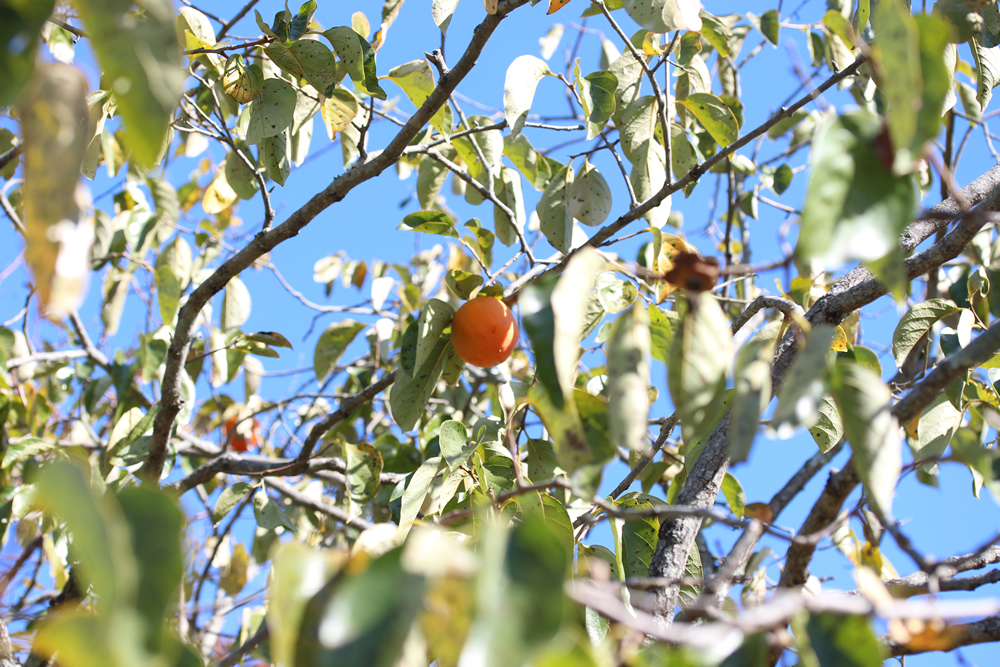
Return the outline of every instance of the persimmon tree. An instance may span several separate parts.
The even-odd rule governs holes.
[[[298,8],[253,0],[228,17],[186,1],[16,0],[0,6],[1,204],[11,224],[1,238],[21,253],[28,282],[13,295],[5,269],[4,303],[18,303],[0,329],[0,516],[4,545],[0,663],[35,665],[717,665],[879,665],[886,659],[1000,641],[1000,599],[957,596],[1000,580],[995,530],[968,528],[976,550],[961,553],[909,530],[910,508],[893,500],[901,478],[938,486],[945,468],[967,469],[973,484],[949,493],[1000,494],[998,353],[1000,168],[992,167],[991,95],[1000,77],[1000,12],[995,1],[940,0],[932,8],[891,0],[767,6],[759,13],[714,15],[696,0],[486,0],[387,1],[367,10],[311,0]],[[322,225],[364,225],[374,257],[361,261],[334,247],[316,254],[296,237],[324,213],[350,207],[352,191],[374,180],[406,202],[398,220],[327,218]],[[791,439],[799,471],[773,482],[770,502],[748,502],[738,477],[766,463],[753,455],[764,439]],[[266,331],[249,331],[254,271],[272,273],[301,312],[271,317]],[[783,39],[794,43],[786,64],[795,75],[746,91],[740,78]],[[281,245],[309,260],[326,297],[310,297],[286,279],[271,252]],[[314,317],[324,324],[300,344],[313,353],[308,369],[289,367],[288,317]],[[541,55],[506,51],[502,64],[482,53],[526,25],[540,36]],[[378,255],[389,234],[432,241],[407,262]],[[455,310],[476,297],[503,300],[462,320],[462,357],[450,340]],[[817,551],[833,546],[854,577],[829,587]],[[329,175],[314,191],[282,209],[285,188],[318,171]],[[885,327],[861,328],[862,309],[880,300],[898,315]],[[405,24],[418,10],[439,32],[423,44]],[[493,313],[504,326],[480,355],[475,348]],[[788,530],[779,518],[793,502],[804,506],[802,525]],[[282,394],[262,379],[287,372],[298,379]],[[459,35],[455,11],[476,15],[475,29]],[[691,224],[695,201],[708,202],[708,224]],[[473,80],[492,91],[485,100],[462,94]],[[410,59],[387,59],[393,41]],[[564,62],[551,58],[568,33]]]

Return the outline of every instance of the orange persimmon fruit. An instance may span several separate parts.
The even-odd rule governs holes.
[[[260,440],[260,424],[255,418],[250,420],[252,423],[245,426],[237,427],[238,418],[234,416],[227,421],[224,428],[224,440],[230,443],[233,450],[239,452],[245,452],[251,447],[258,447]],[[240,432],[247,431],[248,433]]]
[[[464,361],[475,366],[486,368],[495,366],[508,359],[517,343],[519,332],[517,322],[506,304],[498,298],[487,296],[479,296],[463,304],[454,315],[451,338],[456,354]]]

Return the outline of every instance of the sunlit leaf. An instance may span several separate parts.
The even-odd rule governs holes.
[[[515,59],[507,69],[504,87],[504,114],[511,131],[511,136],[516,137],[523,127],[532,103],[537,85],[543,76],[549,76],[553,75],[547,64],[539,58],[528,55],[522,55]]]

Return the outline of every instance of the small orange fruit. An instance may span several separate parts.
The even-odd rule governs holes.
[[[507,360],[517,343],[519,332],[517,322],[508,307],[498,298],[487,296],[479,296],[463,304],[456,313],[452,322],[452,330],[451,339],[456,353],[463,361],[476,366],[486,368],[495,366]]]
[[[255,418],[251,419],[249,423],[244,422],[237,426],[238,419],[235,415],[227,421],[224,428],[224,440],[230,442],[232,449],[238,452],[245,452],[251,447],[258,447],[260,440],[260,424]],[[248,433],[242,433],[243,429]]]

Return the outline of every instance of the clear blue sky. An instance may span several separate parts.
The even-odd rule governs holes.
[[[291,284],[313,302],[352,306],[369,296],[370,280],[360,292],[337,286],[329,300],[312,278],[313,264],[324,256],[342,251],[352,259],[407,263],[413,252],[441,242],[441,238],[395,230],[404,216],[419,209],[414,196],[416,175],[401,181],[391,171],[358,187],[345,200],[320,215],[300,235],[277,248],[270,257]],[[971,476],[963,466],[943,465],[940,490],[921,486],[909,474],[899,487],[895,508],[919,546],[940,557],[968,552],[996,531],[1000,512],[987,492],[979,501],[971,497]],[[539,55],[538,39],[557,21],[568,27],[549,65],[560,72],[578,34],[568,24],[582,24],[579,15],[588,3],[576,0],[554,16],[545,16],[545,3],[520,9],[505,20],[483,53],[473,74],[458,88],[460,93],[493,109],[502,109],[503,80],[508,64],[520,54]],[[289,295],[268,271],[249,271],[241,276],[253,295],[253,311],[244,331],[276,330],[296,346],[276,360],[262,359],[268,371],[312,366],[312,349],[320,330],[340,316],[322,316],[305,341],[314,314]],[[780,48],[767,45],[740,73],[747,131],[760,123],[799,86],[791,68],[791,55],[809,61],[801,30],[782,29]],[[816,450],[807,433],[782,442],[759,437],[750,462],[733,470],[743,485],[748,501],[766,501]],[[321,120],[315,119],[312,150],[325,152],[292,172],[285,186],[274,189],[272,200],[278,223],[343,170],[340,146],[330,148]],[[441,45],[438,31],[431,19],[428,2],[406,2],[377,58],[380,75]],[[22,265],[7,272],[16,262],[23,244],[6,221],[0,227],[0,323],[14,316],[23,305],[27,275]],[[706,176],[688,200],[675,194],[672,208],[684,214],[684,234],[707,254],[718,254],[705,234],[715,177]],[[864,344],[885,353],[900,311],[887,297],[864,309],[862,325]],[[776,238],[786,214],[762,204],[759,220],[751,222],[755,263],[781,256]],[[484,11],[478,0],[466,0],[460,4],[449,29],[446,53],[448,63],[456,62]],[[382,2],[328,2],[321,2],[316,18],[323,26],[350,25],[352,11],[361,10],[377,26]],[[834,549],[818,553],[812,572],[837,577],[823,586],[853,589],[852,566]],[[980,131],[969,142],[956,180],[963,185],[993,164]],[[106,354],[130,345],[136,331],[145,329],[145,309],[133,293],[119,334],[104,344]],[[533,112],[559,116],[567,111],[560,82],[545,78],[539,87]],[[824,470],[781,517],[778,524],[797,529],[828,475]],[[613,188],[613,217],[627,210],[627,195],[611,159],[599,157],[595,161]],[[81,313],[93,336],[100,336],[100,284],[95,279]],[[762,2],[707,2],[707,9],[717,15],[750,11],[760,14],[773,5]],[[579,52],[584,74],[598,69],[599,36],[584,33]],[[785,4],[784,12],[799,10],[789,21],[798,24],[820,21],[826,3]],[[259,200],[241,203],[238,213],[248,239],[258,228],[263,215]],[[490,225],[492,206],[471,207],[452,195],[447,202],[463,221],[474,216]],[[28,319],[34,342],[64,340],[62,332],[37,318],[33,308]],[[652,362],[652,380],[661,390],[653,418],[671,413],[662,363]],[[263,397],[278,399],[304,378],[265,378]],[[993,664],[996,646],[966,648],[961,653],[970,664]],[[733,531],[714,528],[708,538],[716,554],[724,555],[735,538]],[[781,202],[800,208],[807,174],[799,172]],[[176,186],[183,182],[198,160],[173,159],[168,176]],[[903,576],[915,567],[886,537],[885,553]],[[907,664],[922,667],[955,664],[955,656],[929,655],[907,658]],[[369,149],[382,148],[394,130],[384,121],[374,125]],[[226,18],[243,5],[243,1],[206,2],[206,9]],[[556,145],[566,138],[556,133],[528,132],[536,148]],[[633,260],[646,234],[613,247],[624,259]],[[120,179],[109,180],[102,166],[91,188],[95,197],[109,191]],[[234,28],[233,35],[252,38],[260,34],[251,17]],[[600,19],[591,18],[586,27],[601,31],[623,51],[622,43]],[[608,468],[604,484],[609,491],[626,471],[621,464]],[[413,107],[393,83],[382,83],[390,98],[400,95],[400,108],[409,113]],[[757,284],[772,293],[783,272],[769,272]],[[591,147],[583,142],[552,153],[561,160]],[[284,5],[267,0],[259,8],[268,21]],[[763,40],[758,32],[750,32],[740,58]],[[832,93],[825,98],[839,107],[851,104],[846,93]],[[786,143],[765,143],[760,152],[765,158],[784,148]],[[497,243],[493,267],[500,266],[511,254]],[[890,353],[881,357],[885,378],[896,372]],[[525,184],[526,208],[531,211],[539,195]],[[607,543],[611,536],[603,525],[592,533],[593,540]],[[196,207],[181,224],[194,228],[201,217]],[[215,145],[205,155],[217,163],[225,154]],[[790,160],[793,168],[806,163],[804,150]],[[784,554],[784,543],[764,540],[777,554]],[[543,239],[535,253],[544,257],[552,251]],[[236,398],[243,395],[239,379],[229,390]],[[463,102],[466,114],[488,113]],[[102,208],[111,209],[110,195],[95,202]],[[260,579],[247,585],[248,592],[265,583]],[[779,571],[776,562],[768,574],[776,581]],[[840,454],[833,467],[843,465],[847,454]],[[926,203],[936,202],[936,184]],[[996,594],[988,587],[973,595]],[[199,386],[200,398],[206,395],[207,387]]]

